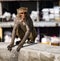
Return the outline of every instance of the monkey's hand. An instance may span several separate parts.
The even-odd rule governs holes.
[[[24,46],[18,46],[16,50],[17,50],[17,52],[21,51],[19,50]]]
[[[13,44],[11,44],[7,46],[8,50],[11,51],[13,46]]]

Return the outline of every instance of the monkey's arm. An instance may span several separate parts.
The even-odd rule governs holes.
[[[19,42],[18,48],[21,48],[25,42],[28,37],[30,33],[30,29],[28,25],[26,27],[27,31],[26,31],[24,36],[20,43]]]
[[[26,26],[27,30],[25,33],[24,37],[23,38],[19,44],[19,46],[22,46],[28,37],[30,33],[30,28],[27,26],[29,25]]]
[[[11,42],[7,47],[9,51],[11,51],[13,46],[14,46],[14,41],[16,32],[17,24],[15,22],[14,25],[12,33],[12,37]]]
[[[18,25],[18,23],[14,22],[14,25],[12,33],[12,37],[10,45],[13,45],[14,43],[14,41],[16,33],[16,29]]]
[[[12,33],[11,45],[12,44],[14,44],[15,32],[16,34],[15,30],[16,32],[16,26],[14,26]]]

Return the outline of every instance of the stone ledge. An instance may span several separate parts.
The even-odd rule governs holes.
[[[2,44],[0,41],[0,61],[60,61],[60,46],[54,46],[43,44],[38,43],[40,44],[29,45],[27,46],[28,45],[23,45],[26,47],[21,48],[21,49],[18,53],[16,50],[17,46],[13,47],[12,51],[11,52],[7,50],[7,47],[8,43],[6,43],[2,42]]]

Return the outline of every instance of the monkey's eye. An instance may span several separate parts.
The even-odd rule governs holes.
[[[27,12],[22,12],[19,14],[27,14]]]

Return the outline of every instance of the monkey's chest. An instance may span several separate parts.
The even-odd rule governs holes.
[[[26,32],[26,25],[23,21],[23,23],[21,23],[19,29],[17,30],[24,30],[22,31]]]
[[[21,26],[21,28],[25,33],[26,31],[26,26]]]

